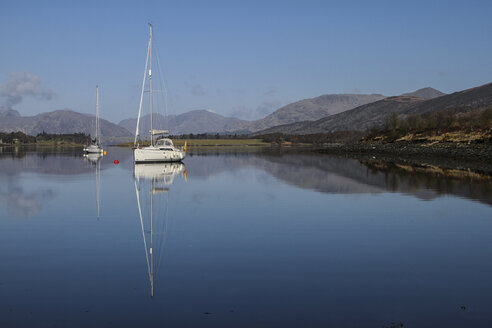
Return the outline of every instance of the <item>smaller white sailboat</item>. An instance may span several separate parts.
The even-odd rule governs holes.
[[[169,133],[169,131],[153,129],[153,104],[152,73],[152,25],[150,24],[150,33],[148,45],[148,49],[141,94],[137,122],[134,145],[134,163],[151,163],[174,162],[180,162],[185,158],[186,152],[186,145],[182,148],[175,147],[171,139],[163,137]],[[150,124],[150,145],[146,147],[143,147],[137,144],[137,139],[139,135],[139,128],[145,84],[147,77],[149,81],[149,88]]]
[[[104,152],[102,147],[100,143],[99,130],[99,103],[98,86],[96,86],[96,107],[95,128],[95,134],[94,138],[91,138],[91,143],[82,150],[86,153],[96,153],[101,154]]]

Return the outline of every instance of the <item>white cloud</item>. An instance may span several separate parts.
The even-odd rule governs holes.
[[[43,100],[50,100],[54,98],[55,94],[54,92],[43,85],[39,77],[24,71],[25,72],[11,72],[7,74],[8,76],[6,80],[0,86],[0,98],[4,98],[4,103],[7,107],[11,107],[22,102],[24,96],[29,96]]]

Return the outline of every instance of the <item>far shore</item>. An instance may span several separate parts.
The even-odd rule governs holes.
[[[492,140],[476,140],[472,142],[452,141],[445,139],[439,141],[428,139],[424,141],[402,139],[390,142],[379,140],[366,140],[350,142],[299,143],[282,140],[278,140],[274,142],[261,139],[248,139],[220,138],[218,139],[173,139],[174,144],[179,147],[184,146],[185,140],[190,155],[203,153],[228,151],[254,151],[283,154],[309,153],[324,154],[347,157],[363,161],[394,163],[398,165],[406,165],[423,168],[436,167],[466,171],[470,170],[488,174],[492,174]],[[11,148],[16,147],[39,148],[82,148],[84,144],[61,142],[38,142],[32,143],[1,144],[1,147]],[[127,142],[108,146],[133,148],[133,142]],[[149,145],[149,142],[142,142],[141,146]]]
[[[79,143],[57,142],[38,142],[34,143],[6,143],[0,144],[0,147],[44,147],[48,148],[59,147],[71,147],[69,148],[84,147],[85,145],[86,144]]]

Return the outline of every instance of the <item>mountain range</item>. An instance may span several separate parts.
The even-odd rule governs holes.
[[[58,110],[44,113],[33,116],[21,116],[17,111],[10,109],[5,109],[0,112],[0,131],[5,132],[12,132],[21,131],[29,135],[36,135],[43,132],[60,134],[69,133],[78,133],[93,134],[95,118],[93,115],[83,114],[69,110]],[[129,131],[122,127],[103,119],[100,119],[100,131],[102,137],[131,137],[132,135]]]
[[[267,116],[261,119],[253,121],[248,121],[230,117],[226,117],[208,110],[197,110],[178,115],[167,115],[167,123],[161,114],[154,115],[153,122],[155,128],[162,128],[167,127],[172,134],[207,133],[249,133],[288,123],[310,120],[315,120],[385,98],[385,96],[378,94],[328,94],[314,98],[301,100],[284,106]],[[140,127],[141,135],[148,136],[150,128],[150,122],[148,115],[141,118],[141,125]],[[136,119],[126,119],[119,122],[120,126],[124,127],[130,131],[134,131],[136,126]]]
[[[363,131],[370,128],[382,126],[388,117],[395,113],[405,116],[416,114],[421,114],[450,109],[461,112],[479,108],[487,107],[492,105],[492,83],[454,93],[448,95],[444,95],[427,99],[420,96],[429,94],[430,89],[422,89],[410,94],[387,98],[314,121],[297,122],[292,124],[283,125],[274,127],[256,133],[259,134],[277,133],[292,134],[305,134],[326,133],[338,131]],[[431,95],[438,95],[435,91]]]
[[[450,108],[461,110],[492,105],[492,83],[482,86],[447,95],[437,90],[428,87],[393,97],[386,97],[380,94],[329,94],[302,100],[284,106],[264,118],[254,121],[248,121],[230,117],[226,117],[209,110],[196,110],[177,115],[170,115],[166,118],[158,114],[154,115],[154,128],[160,129],[167,128],[172,134],[225,133],[245,133],[264,134],[268,133],[305,134],[352,130],[362,131],[383,124],[387,118],[395,112],[402,115],[420,114]],[[0,131],[7,132],[20,131],[32,135],[42,132],[53,133],[70,133],[79,132],[90,134],[93,128],[94,116],[67,110],[61,110],[30,116],[22,116],[13,109],[0,107]],[[101,136],[106,137],[131,137],[135,131],[136,118],[122,120],[118,125],[101,119]],[[143,116],[140,122],[140,134],[147,137],[150,127],[148,116]]]

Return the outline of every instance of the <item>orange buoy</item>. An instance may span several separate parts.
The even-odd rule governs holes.
[[[119,164],[119,161],[118,160],[114,160],[114,164],[117,165]]]

